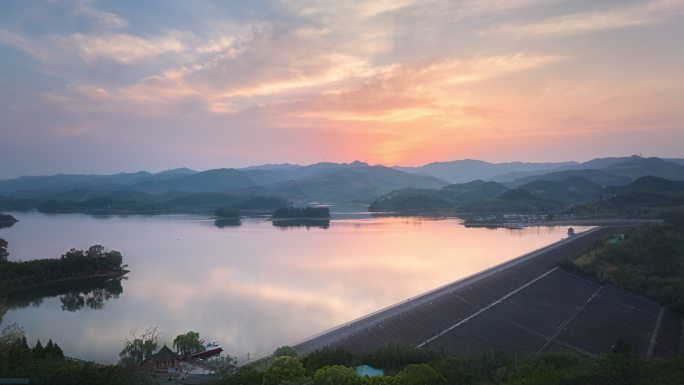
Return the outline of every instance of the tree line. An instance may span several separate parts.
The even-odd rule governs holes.
[[[631,229],[618,237],[612,236],[595,243],[586,250],[562,261],[564,266],[618,286],[650,297],[679,312],[684,312],[684,241],[684,211],[671,211],[665,215],[665,223],[661,225],[646,225]]]
[[[272,218],[275,219],[330,219],[330,211],[328,207],[312,207],[308,206],[306,207],[284,207],[276,209],[273,214]]]
[[[491,385],[497,384],[516,385],[600,385],[609,384],[624,385],[631,384],[658,385],[681,384],[684,379],[684,357],[646,361],[633,356],[629,347],[624,343],[616,345],[612,353],[594,357],[571,352],[522,355],[502,350],[495,350],[479,354],[465,355],[450,355],[438,352],[396,345],[384,347],[375,351],[355,354],[339,347],[325,348],[301,358],[291,354],[277,356],[268,368],[262,371],[249,367],[225,375],[223,379],[213,382],[212,385],[278,385],[282,384],[339,385],[462,385],[470,384]],[[367,363],[374,367],[384,369],[384,375],[376,377],[359,377],[353,367]]]
[[[123,273],[125,267],[121,253],[115,250],[107,251],[100,245],[94,245],[86,250],[71,249],[59,258],[24,261],[0,261],[0,289],[6,290],[27,285],[34,285],[64,278],[76,278],[99,272]]]
[[[5,327],[0,337],[0,378],[28,379],[31,384],[102,384],[112,385],[151,384],[150,379],[140,371],[132,371],[120,365],[102,365],[91,361],[87,361],[66,357],[59,345],[50,339],[44,347],[39,339],[32,348],[28,344],[24,329],[15,323]]]

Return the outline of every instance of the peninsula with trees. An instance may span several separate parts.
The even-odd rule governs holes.
[[[125,267],[121,253],[115,250],[107,251],[100,245],[93,245],[87,250],[81,250],[71,249],[59,258],[53,259],[40,259],[25,261],[3,261],[0,267],[0,289],[4,294],[9,294],[23,290],[38,288],[68,282],[73,282],[97,279],[108,279],[120,277],[128,273]]]
[[[6,311],[8,298],[14,295],[33,290],[42,289],[73,283],[93,281],[107,281],[121,278],[128,273],[127,266],[123,264],[123,258],[120,252],[114,250],[108,251],[101,245],[94,245],[85,250],[70,249],[59,258],[47,259],[40,259],[25,261],[10,261],[0,258],[0,320]],[[0,238],[0,250],[4,250],[8,243]]]
[[[0,213],[0,228],[6,227],[10,227],[15,224],[18,220],[14,217],[12,215],[4,214]]]

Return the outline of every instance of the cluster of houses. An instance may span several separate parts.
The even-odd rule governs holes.
[[[565,214],[553,215],[553,216],[545,214],[491,214],[487,215],[481,215],[470,218],[469,222],[484,223],[509,223],[513,222],[528,223],[534,223],[545,222],[549,220],[556,220],[563,221],[574,220],[577,216],[574,214]]]

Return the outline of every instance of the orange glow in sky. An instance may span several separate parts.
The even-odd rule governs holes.
[[[474,158],[495,161],[558,161],[637,153],[667,157],[684,157],[684,50],[680,49],[684,28],[684,0],[574,1],[510,0],[437,1],[338,1],[237,3],[214,1],[151,4],[93,1],[33,3],[8,1],[0,4],[0,129],[3,136],[0,150],[18,162],[0,169],[0,176],[59,172],[156,170],[184,166],[202,169],[279,162],[310,163],[321,161],[347,162],[358,159],[372,163],[414,165],[432,161]],[[87,155],[92,161],[84,165],[77,153]]]

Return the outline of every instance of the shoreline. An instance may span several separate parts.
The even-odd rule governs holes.
[[[11,289],[8,289],[4,295],[4,297],[9,297],[10,295],[29,290],[49,287],[67,283],[80,282],[92,280],[106,279],[112,279],[124,276],[130,272],[129,270],[122,269],[120,270],[102,270],[93,272],[86,274],[57,278],[36,283],[19,286]]]
[[[619,226],[662,223],[663,219],[635,219],[597,218],[593,219],[554,220],[550,221],[528,222],[523,221],[517,222],[463,222],[464,226],[469,227],[488,227],[492,228],[497,227],[542,227],[546,226],[550,227],[555,226]]]

